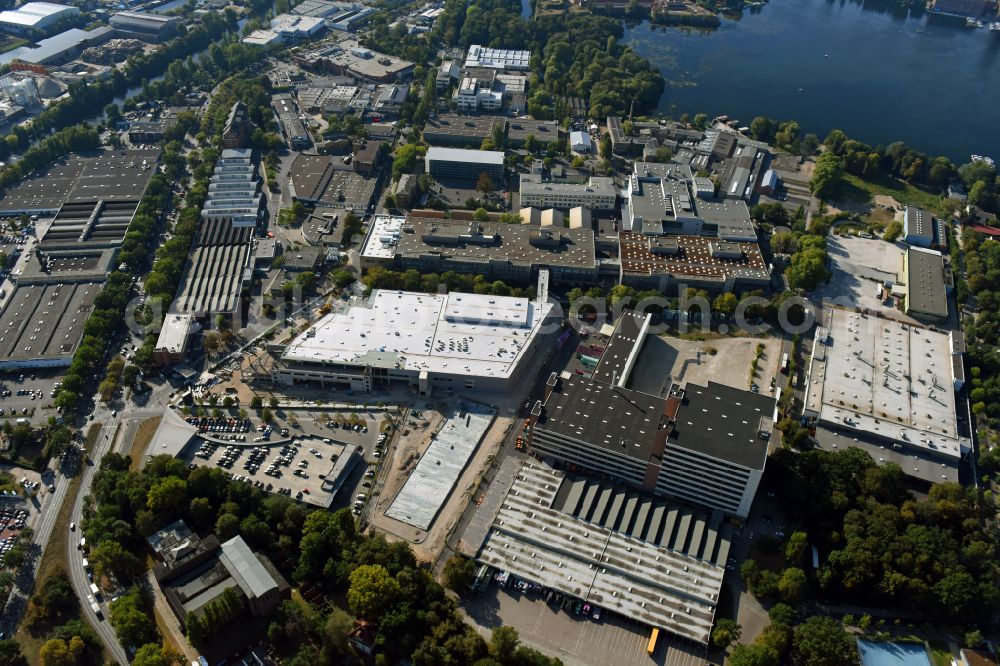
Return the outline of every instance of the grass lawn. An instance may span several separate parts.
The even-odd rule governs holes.
[[[902,204],[911,204],[941,213],[941,197],[937,194],[932,193],[898,180],[886,177],[881,177],[874,180],[866,180],[850,174],[845,174],[836,198],[859,202],[870,202],[875,195],[884,195],[893,197]]]
[[[69,489],[59,512],[51,535],[42,554],[35,580],[37,587],[37,582],[56,575],[67,575],[65,565],[68,542],[68,527],[73,506],[81,484],[81,473],[71,479]],[[31,666],[36,666],[39,662],[39,652],[46,639],[46,630],[42,627],[36,636],[26,629],[23,620],[14,637]],[[91,425],[88,431],[85,446],[88,453],[92,451],[102,428],[101,424],[96,423]]]
[[[28,40],[23,39],[11,36],[0,37],[0,53],[5,53],[30,43]]]
[[[13,476],[6,472],[0,471],[0,491],[15,490],[16,492],[16,484],[15,480]]]
[[[143,455],[161,421],[162,417],[153,417],[144,421],[137,429],[133,443],[128,455],[131,461],[130,466],[130,471],[139,471],[143,460]]]

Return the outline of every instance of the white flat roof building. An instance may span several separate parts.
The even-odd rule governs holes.
[[[882,442],[893,451],[910,451],[919,456],[928,456],[955,465],[972,444],[958,432],[952,338],[948,334],[858,312],[834,309],[817,330],[805,395],[804,415],[836,430],[854,432],[856,437]]]
[[[434,386],[462,390],[475,388],[487,391],[505,391],[523,370],[532,368],[531,358],[536,350],[538,338],[549,332],[546,327],[554,306],[519,297],[505,297],[462,293],[440,294],[379,290],[362,306],[354,306],[345,312],[328,314],[286,347],[275,370],[277,382],[314,381],[349,384],[364,391],[395,381],[406,381],[428,394]]]
[[[38,30],[49,26],[67,17],[80,14],[80,9],[74,6],[45,2],[29,2],[16,9],[0,12],[0,28],[5,28],[19,32],[33,29]]]
[[[465,63],[466,68],[480,67],[498,69],[521,70],[528,70],[530,66],[531,52],[526,50],[516,50],[496,49],[473,44],[469,48]]]

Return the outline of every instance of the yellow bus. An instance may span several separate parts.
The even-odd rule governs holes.
[[[649,655],[653,655],[655,651],[659,633],[659,629],[654,627],[652,630],[648,643],[647,648],[647,652]]]

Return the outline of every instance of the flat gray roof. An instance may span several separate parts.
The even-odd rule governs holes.
[[[55,365],[68,365],[83,336],[83,326],[93,308],[95,300],[103,285],[103,279],[63,284],[18,284],[0,315],[0,365],[38,360],[47,361]]]
[[[707,515],[587,481],[573,480],[537,461],[506,458],[493,483],[511,479],[509,487],[490,490],[476,514],[484,512],[483,522],[476,516],[462,541],[465,547],[476,550],[479,561],[604,608],[702,644],[707,643],[725,571],[724,564],[728,551],[729,527],[721,524],[721,514]],[[482,532],[481,524],[492,515],[491,527],[477,548],[475,540]]]
[[[361,256],[388,258],[398,256],[405,258],[438,255],[451,261],[482,265],[485,271],[491,261],[506,262],[521,265],[569,267],[583,269],[594,269],[596,265],[595,235],[591,229],[542,228],[538,226],[496,223],[473,223],[450,220],[423,218],[408,218],[402,226],[412,231],[402,231],[398,236],[386,236],[385,242],[379,234],[369,233]],[[393,219],[387,219],[385,226],[392,225]]]
[[[477,448],[496,414],[496,409],[475,403],[463,404],[451,413],[387,510],[385,515],[423,530],[428,530],[440,509],[447,500],[472,454]]]
[[[501,151],[489,151],[439,147],[433,146],[428,149],[426,157],[428,161],[438,161],[457,162],[479,164],[489,164],[503,166],[504,160],[504,153]]]
[[[763,431],[770,437],[776,404],[774,398],[708,381],[707,387],[688,383],[685,389],[667,445],[680,447],[751,469],[762,470],[767,457],[768,439],[759,435]]]
[[[944,333],[862,313],[832,308],[826,315],[822,326],[816,331],[805,397],[804,413],[833,428],[862,433],[940,458],[957,460],[968,445],[959,435],[950,337]]]
[[[909,246],[907,253],[906,297],[908,310],[913,309],[916,313],[944,319],[948,317],[948,303],[945,283],[944,260],[942,253]]]
[[[56,211],[66,202],[129,200],[140,200],[155,170],[160,149],[136,150],[109,150],[82,153],[72,153],[29,175],[7,190],[0,202],[0,216],[35,211]]]
[[[534,428],[539,431],[547,431],[609,450],[614,453],[646,462],[657,453],[654,439],[659,429],[667,427],[666,399],[611,385],[582,376],[574,375],[560,381],[544,404],[544,412]]]
[[[220,558],[243,591],[251,598],[260,598],[268,592],[278,588],[278,584],[246,543],[239,535],[221,544],[222,550]]]
[[[634,351],[640,336],[646,316],[630,311],[625,311],[616,323],[614,332],[608,344],[600,356],[598,364],[591,375],[593,379],[609,384],[617,384],[621,381],[628,362]]]

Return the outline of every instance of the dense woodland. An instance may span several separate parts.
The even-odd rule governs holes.
[[[853,448],[835,453],[817,450],[798,453],[783,449],[773,456],[770,473],[781,479],[781,503],[791,512],[789,534],[775,551],[783,555],[781,567],[770,566],[760,550],[758,560],[750,559],[743,565],[742,574],[756,595],[793,604],[812,598],[837,603],[898,610],[942,623],[990,623],[1000,607],[1000,567],[996,555],[996,539],[986,521],[995,508],[977,497],[976,491],[954,483],[935,484],[925,500],[915,499],[907,489],[902,469],[892,464],[878,465],[866,452]],[[815,572],[811,566],[811,545],[819,549],[821,565]]]

